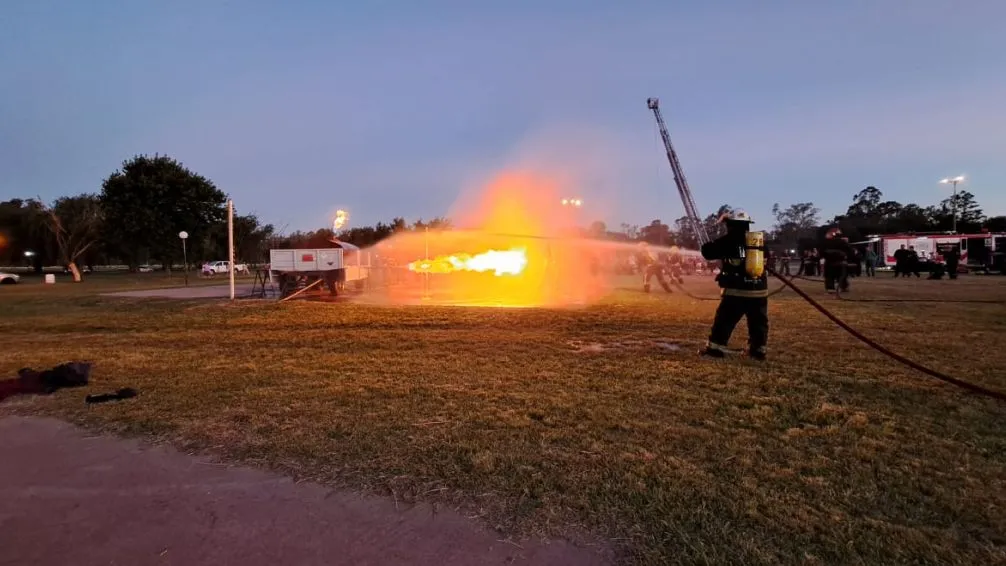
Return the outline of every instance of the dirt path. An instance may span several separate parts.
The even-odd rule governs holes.
[[[103,295],[108,296],[137,298],[159,298],[184,299],[224,298],[229,296],[229,286],[225,284],[211,285],[187,287],[178,287],[105,293]],[[253,285],[247,284],[236,284],[235,289],[235,297],[247,297],[251,295]]]
[[[292,480],[260,471],[211,463],[167,448],[106,437],[92,437],[76,427],[53,419],[9,417],[0,420],[0,564],[41,566],[71,564],[79,566],[121,564],[244,566],[273,565],[481,565],[504,564],[549,565],[589,565],[605,563],[596,552],[561,542],[508,544],[455,513],[422,506],[398,510],[392,501],[338,493],[316,484],[295,484]]]

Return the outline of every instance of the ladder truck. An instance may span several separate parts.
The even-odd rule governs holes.
[[[676,153],[673,148],[667,128],[659,108],[659,98],[647,98],[647,107],[652,111],[656,119],[669,163],[671,167],[676,185],[684,207],[685,215],[699,246],[709,242],[709,237],[703,225],[694,200]]]

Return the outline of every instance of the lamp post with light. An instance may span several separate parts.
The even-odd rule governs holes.
[[[581,208],[583,204],[583,200],[578,197],[572,197],[568,198],[562,198],[560,202],[563,207],[569,209],[575,210]],[[574,225],[576,224],[576,217],[577,216],[573,215]]]
[[[186,241],[190,235],[185,231],[181,231],[178,235],[182,243],[183,253],[183,265],[184,283],[187,287],[189,283],[188,280],[187,257],[187,250]]]
[[[965,180],[965,175],[960,175],[952,178],[945,178],[940,181],[941,184],[951,184],[953,188],[953,196],[951,200],[952,204],[952,213],[953,217],[952,222],[952,232],[957,233],[957,203],[956,199],[957,193],[957,185]]]

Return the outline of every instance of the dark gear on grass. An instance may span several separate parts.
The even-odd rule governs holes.
[[[702,246],[701,253],[705,259],[721,261],[721,271],[716,280],[722,289],[722,297],[715,316],[710,336],[703,354],[714,357],[723,357],[733,330],[742,318],[747,317],[749,337],[749,355],[755,359],[764,359],[766,355],[768,332],[767,298],[768,294],[767,273],[764,265],[766,249],[764,242],[764,232],[750,232],[751,219],[745,212],[738,212],[721,217],[720,221],[726,224],[727,234]]]

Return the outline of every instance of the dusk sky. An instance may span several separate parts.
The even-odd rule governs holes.
[[[962,173],[987,214],[1006,214],[1006,2],[1001,0],[685,1],[335,1],[93,0],[87,1],[7,0],[0,13],[0,199],[98,192],[102,180],[135,153],[168,153],[233,196],[240,213],[252,213],[286,231],[326,226],[335,208],[348,208],[354,226],[402,216],[410,220],[447,214],[458,193],[513,167],[544,168],[576,180],[575,194],[585,199],[584,220],[645,224],[656,217],[671,222],[683,213],[646,98],[658,97],[700,212],[706,215],[725,202],[748,211],[768,229],[772,203],[815,202],[827,217],[844,211],[856,191],[874,184],[890,199],[931,205],[950,194],[938,179]]]

